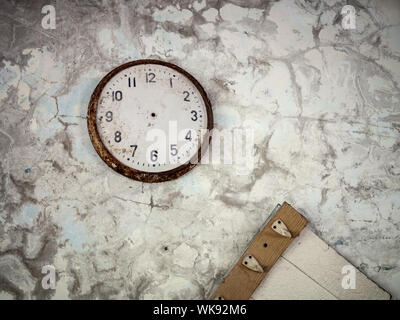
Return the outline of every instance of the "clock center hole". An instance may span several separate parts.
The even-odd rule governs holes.
[[[151,117],[155,118],[156,116],[156,115],[153,111],[151,114]]]

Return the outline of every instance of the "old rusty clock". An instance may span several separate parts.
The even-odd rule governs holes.
[[[192,169],[198,162],[209,143],[213,126],[213,117],[211,105],[203,88],[195,78],[183,69],[173,64],[157,60],[137,60],[122,65],[109,72],[99,83],[92,94],[88,108],[88,130],[91,141],[98,154],[108,166],[124,176],[143,182],[161,182],[175,179]]]

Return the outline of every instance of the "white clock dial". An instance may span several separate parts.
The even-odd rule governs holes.
[[[197,155],[200,146],[208,136],[210,108],[208,101],[203,90],[196,80],[178,67],[165,63],[156,63],[134,64],[121,69],[104,82],[96,100],[96,126],[98,135],[104,148],[122,165],[137,171],[151,173],[158,173],[170,171],[178,168],[187,163]]]

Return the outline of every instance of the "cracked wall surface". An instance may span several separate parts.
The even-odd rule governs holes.
[[[287,201],[304,214],[319,236],[396,298],[400,296],[400,1],[384,1],[261,1],[152,1],[51,1],[56,10],[56,30],[43,30],[41,9],[48,1],[2,1],[0,5],[0,152],[0,298],[67,299],[105,298],[116,299],[199,299],[207,297],[241,253],[276,204]],[[216,129],[235,129],[247,121],[255,130],[255,167],[249,175],[237,175],[234,165],[201,165],[177,180],[158,184],[142,184],[119,175],[107,167],[97,155],[89,140],[86,124],[86,112],[91,93],[101,78],[117,65],[140,58],[160,59],[177,64],[195,76],[204,87],[212,103]],[[341,9],[347,2],[356,8],[356,30],[344,30],[341,24]],[[42,289],[42,266],[51,264],[57,269],[56,290]]]

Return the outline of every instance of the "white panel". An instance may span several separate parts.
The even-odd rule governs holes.
[[[356,285],[355,289],[343,289],[342,284],[343,276],[342,271],[343,266],[352,265],[330,247],[307,227],[306,227],[285,252],[268,274],[253,296],[254,299],[369,299],[390,299],[390,295],[380,288],[357,269],[354,267],[356,278]]]
[[[251,299],[262,300],[271,300],[275,299],[288,300],[305,300],[309,299],[324,300],[334,300],[336,298],[320,285],[298,269],[288,261],[281,257],[274,266],[260,285],[253,294]]]
[[[342,280],[344,276],[342,273],[342,268],[351,264],[322,240],[307,227],[306,227],[298,238],[292,244],[283,255],[286,259],[295,265],[306,274],[327,289],[327,290],[340,299],[390,299],[390,295],[379,287],[356,268],[356,284],[355,289],[344,289],[342,286]]]

